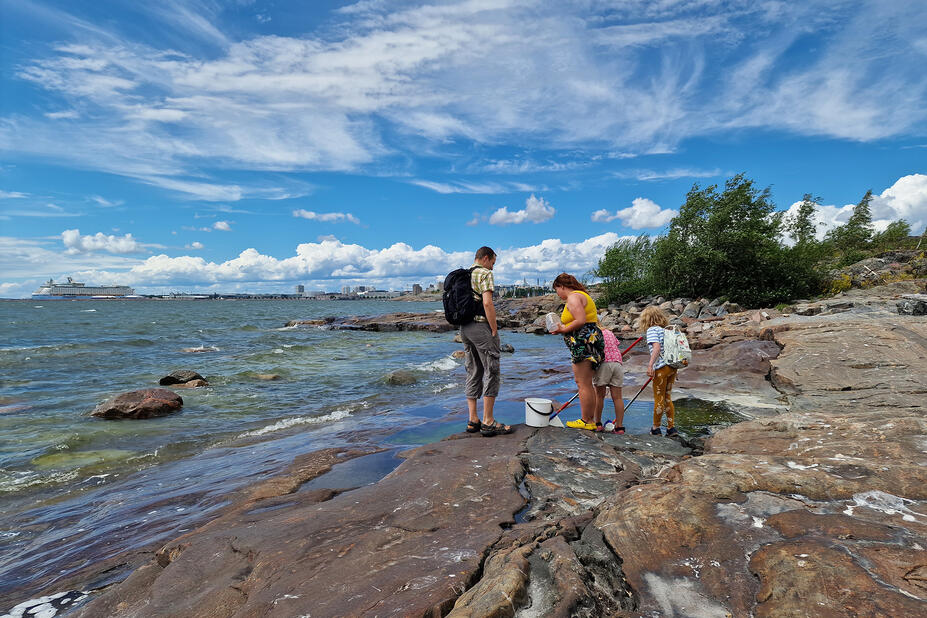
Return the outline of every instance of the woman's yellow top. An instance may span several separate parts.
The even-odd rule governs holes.
[[[594,301],[587,293],[580,290],[575,290],[571,293],[579,293],[586,297],[587,301],[585,308],[586,323],[597,323],[597,309]],[[565,326],[574,320],[574,317],[566,306],[565,306],[561,316],[561,321]]]

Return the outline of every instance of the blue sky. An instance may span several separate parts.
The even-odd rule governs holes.
[[[623,236],[661,233],[693,184],[719,184],[740,171],[771,191],[778,208],[789,209],[807,192],[822,197],[821,230],[843,221],[868,188],[874,191],[873,213],[880,225],[904,217],[919,233],[927,223],[927,8],[924,2],[669,0],[474,0],[454,2],[244,0],[70,1],[0,0],[0,297],[24,297],[49,277],[133,285],[141,293],[171,291],[290,291],[296,283],[318,290],[361,284],[397,289],[438,280],[486,243],[499,251],[496,280],[503,283],[590,271],[607,247]]]

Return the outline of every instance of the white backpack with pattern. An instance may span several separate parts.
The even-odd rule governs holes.
[[[661,357],[667,366],[677,369],[687,367],[692,357],[692,353],[686,336],[679,330],[677,326],[664,329],[664,341],[661,352]]]

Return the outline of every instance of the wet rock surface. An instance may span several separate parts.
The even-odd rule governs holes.
[[[108,419],[144,419],[168,415],[181,409],[183,401],[179,395],[167,389],[145,389],[120,394],[100,404],[91,412],[92,416]]]
[[[202,382],[205,386],[207,382],[203,376],[196,372],[191,370],[176,370],[158,380],[161,386],[186,384],[192,382]]]
[[[458,329],[447,322],[443,312],[423,313],[400,312],[392,314],[369,317],[364,316],[330,317],[322,319],[306,320],[292,320],[286,323],[286,327],[314,327],[335,330],[357,330],[381,332],[410,331],[447,332]]]

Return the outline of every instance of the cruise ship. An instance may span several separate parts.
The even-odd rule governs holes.
[[[51,279],[40,287],[32,294],[32,298],[38,300],[100,299],[141,298],[135,295],[134,289],[124,285],[102,286],[88,286],[84,283],[74,281],[71,277],[67,277],[67,283],[56,283]]]

